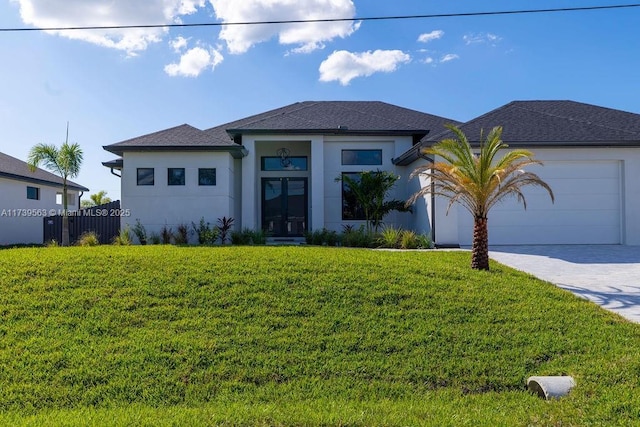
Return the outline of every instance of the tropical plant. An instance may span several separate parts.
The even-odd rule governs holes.
[[[174,236],[174,243],[178,245],[181,245],[188,244],[188,233],[189,235],[188,226],[185,224],[179,224],[177,228],[177,231]]]
[[[145,228],[140,221],[140,219],[136,219],[136,221],[132,229],[133,234],[138,238],[140,244],[142,245],[146,245],[147,241],[147,233]]]
[[[112,243],[117,246],[128,246],[132,244],[132,239],[131,232],[128,225],[127,225],[123,228],[121,228],[119,234],[115,236]]]
[[[433,185],[426,185],[408,200],[407,205],[413,204],[417,199],[427,194],[442,196],[449,199],[448,210],[455,202],[459,203],[472,214],[474,221],[471,268],[485,270],[489,270],[488,237],[488,212],[497,203],[509,197],[514,197],[526,207],[526,200],[522,188],[529,185],[541,187],[548,192],[553,203],[554,197],[551,187],[533,172],[525,172],[523,168],[530,165],[543,165],[540,161],[534,159],[531,151],[520,149],[512,150],[505,153],[501,158],[497,158],[498,152],[509,147],[501,139],[502,127],[497,126],[492,129],[484,140],[481,132],[479,152],[476,156],[464,132],[453,125],[447,125],[456,138],[447,138],[422,151],[423,154],[434,156],[434,161],[417,168],[412,172],[411,177],[420,176],[426,177]],[[435,161],[440,157],[445,161]]]
[[[228,239],[231,228],[234,222],[234,218],[230,217],[223,216],[222,218],[218,218],[218,223],[216,227],[219,232],[220,239],[222,244],[224,245]]]
[[[107,192],[103,190],[89,196],[89,200],[84,200],[80,203],[82,208],[89,208],[94,206],[98,206],[104,204],[109,203],[112,201],[110,197],[106,197]]]
[[[174,237],[173,230],[165,224],[162,228],[160,232],[160,236],[161,238],[162,244],[171,244],[171,242]]]
[[[385,200],[399,178],[396,174],[388,171],[365,171],[358,173],[355,178],[346,173],[334,179],[337,181],[342,181],[348,193],[347,196],[352,197],[357,207],[362,210],[362,214],[365,220],[368,232],[377,231],[384,217],[394,210],[402,212],[411,211],[410,206],[405,205],[404,201],[396,200]]]
[[[41,143],[34,146],[30,151],[28,157],[28,166],[33,173],[41,164],[46,168],[60,176],[63,182],[62,187],[62,201],[63,207],[62,230],[62,246],[69,246],[68,199],[68,179],[74,178],[79,174],[81,165],[83,158],[83,153],[80,147],[77,143],[69,144],[68,139],[68,123],[67,125],[66,141],[59,148],[54,145]]]

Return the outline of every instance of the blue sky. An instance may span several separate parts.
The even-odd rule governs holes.
[[[80,143],[86,156],[81,173],[75,180],[95,191],[106,190],[111,198],[119,198],[120,182],[100,162],[113,159],[101,146],[186,123],[203,129],[294,102],[308,100],[378,100],[462,121],[468,120],[511,101],[530,99],[567,99],[640,113],[640,39],[638,31],[640,8],[614,10],[517,15],[267,26],[174,28],[166,30],[82,31],[61,33],[33,32],[0,32],[0,121],[2,128],[0,151],[25,160],[30,147],[41,142],[59,144],[64,141],[66,122],[70,122],[70,141]],[[589,0],[485,1],[469,0],[159,0],[0,0],[0,28],[248,21],[425,14],[629,4],[625,1]]]

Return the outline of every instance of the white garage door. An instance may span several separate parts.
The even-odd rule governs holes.
[[[537,188],[530,188],[525,191],[527,210],[513,200],[509,200],[495,206],[489,213],[489,245],[537,244],[621,244],[621,161],[546,161],[543,167],[529,168],[549,184],[555,195],[554,205],[545,190]],[[471,245],[473,225],[471,216],[461,209],[459,213],[459,235],[462,245]]]

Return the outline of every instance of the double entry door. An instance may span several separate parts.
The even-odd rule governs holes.
[[[307,229],[308,219],[307,178],[286,178],[262,178],[262,229],[274,237],[301,237]]]

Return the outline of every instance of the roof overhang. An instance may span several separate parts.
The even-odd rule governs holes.
[[[217,146],[184,146],[179,146],[103,146],[103,149],[117,155],[121,156],[126,152],[181,152],[186,151],[209,152],[229,152],[234,158],[238,159],[246,156],[248,152],[243,146],[239,145]]]
[[[12,179],[13,180],[42,185],[53,187],[62,188],[63,184],[61,183],[20,175],[13,174],[4,172],[0,172],[0,178]],[[89,191],[89,189],[83,186],[67,182],[67,188],[69,189],[81,191]]]
[[[332,129],[247,129],[237,128],[227,129],[227,133],[233,138],[243,135],[307,135],[352,135],[375,136],[408,136],[424,138],[430,131],[417,129],[413,130],[373,130],[351,129],[344,127],[337,127]]]

